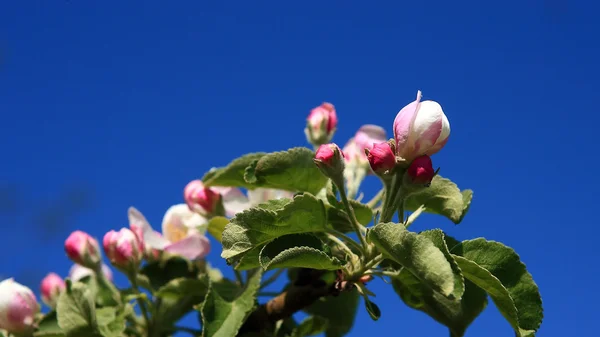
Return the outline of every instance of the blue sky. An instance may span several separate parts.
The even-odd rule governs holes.
[[[247,152],[280,150],[305,144],[303,129],[308,110],[326,100],[336,104],[340,122],[335,141],[343,145],[363,123],[380,124],[391,134],[395,113],[415,97],[416,89],[442,105],[453,130],[444,150],[432,158],[442,175],[475,192],[471,211],[458,227],[443,218],[428,216],[414,226],[416,230],[440,227],[461,240],[482,236],[515,247],[541,289],[546,314],[539,336],[591,336],[597,329],[592,323],[598,300],[597,239],[599,233],[594,206],[598,185],[593,169],[597,164],[597,94],[599,78],[596,11],[572,1],[551,1],[455,2],[424,1],[371,4],[336,1],[274,2],[157,2],[6,1],[0,8],[0,143],[3,159],[0,186],[0,220],[5,231],[0,270],[4,277],[11,275],[37,290],[39,279],[52,270],[65,276],[70,265],[62,250],[63,241],[71,230],[82,229],[100,237],[108,230],[127,226],[126,209],[133,204],[158,228],[165,209],[181,201],[183,185],[207,171]],[[406,308],[388,286],[378,280],[371,285],[383,315],[377,323],[370,320],[362,307],[352,336],[389,335],[401,326],[409,336],[445,336],[447,331],[424,314]],[[467,332],[467,336],[510,336],[512,330],[491,304]],[[217,244],[209,261],[224,267]],[[371,178],[363,190],[368,194],[378,190],[377,181]]]

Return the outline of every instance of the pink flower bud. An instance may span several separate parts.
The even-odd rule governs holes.
[[[314,161],[317,166],[323,173],[323,174],[332,179],[342,175],[344,170],[344,155],[340,148],[334,143],[321,145],[317,150],[315,156]]]
[[[433,168],[431,159],[428,155],[424,155],[414,159],[407,170],[407,174],[409,178],[411,183],[416,184],[422,184],[426,185],[430,184],[432,180],[435,175],[435,171]]]
[[[221,201],[221,195],[216,191],[210,188],[204,186],[202,180],[194,180],[188,183],[184,189],[184,199],[187,204],[191,210],[198,210],[198,207],[201,207],[200,211],[204,211],[206,213],[212,214],[216,211],[218,203]]]
[[[359,278],[359,282],[363,283],[364,284],[365,284],[373,279],[373,276],[371,275],[364,275]]]
[[[416,100],[402,108],[394,120],[394,136],[396,143],[396,154],[410,163],[414,158],[424,154],[431,155],[438,152],[447,142],[450,132],[450,127],[449,122],[442,110],[441,106],[435,101],[425,101],[421,102],[421,92],[418,91]]]
[[[363,125],[357,132],[354,137],[350,139],[343,149],[346,162],[350,162],[359,166],[368,166],[369,162],[364,150],[366,149],[370,151],[375,144],[387,141],[386,131],[380,126],[367,124],[369,125]]]
[[[51,308],[55,307],[59,296],[61,292],[65,289],[65,282],[60,276],[55,273],[50,273],[41,281],[41,298],[44,303]]]
[[[103,245],[105,252],[111,263],[117,267],[126,269],[139,264],[143,257],[143,245],[137,238],[136,234],[127,228],[123,228],[118,232],[113,230],[105,234],[103,241]]]
[[[65,242],[65,250],[69,258],[74,262],[83,266],[94,269],[100,264],[101,260],[99,246],[97,240],[92,237],[88,234],[82,231],[77,230],[77,231],[72,232]]]
[[[395,155],[391,147],[387,142],[375,144],[371,150],[366,149],[367,158],[373,171],[378,174],[382,174],[391,171],[395,167],[396,161]]]
[[[305,130],[308,139],[312,144],[316,144],[318,145],[326,143],[330,141],[336,129],[338,121],[335,108],[331,103],[325,102],[311,111],[307,119],[307,126]]]
[[[34,329],[34,317],[39,311],[40,307],[33,292],[28,288],[16,282],[11,278],[0,282],[0,329],[4,329],[11,333],[29,335]]]

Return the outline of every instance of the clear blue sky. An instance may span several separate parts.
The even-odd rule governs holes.
[[[394,115],[422,89],[425,98],[441,102],[453,129],[447,147],[433,158],[442,175],[475,192],[472,209],[459,227],[442,218],[427,216],[415,229],[440,227],[461,240],[480,236],[503,242],[517,249],[541,289],[546,316],[538,336],[591,336],[597,331],[598,275],[598,222],[596,213],[598,124],[597,98],[599,86],[597,9],[564,0],[543,1],[460,2],[422,1],[372,5],[344,1],[262,2],[141,1],[135,2],[47,1],[6,1],[0,5],[0,144],[2,153],[0,219],[4,233],[0,263],[0,275],[13,276],[37,290],[39,279],[51,270],[66,276],[70,264],[62,251],[62,242],[73,229],[83,229],[100,238],[107,230],[127,226],[126,210],[131,204],[139,208],[158,229],[165,209],[181,201],[183,185],[210,169],[246,152],[278,150],[305,144],[303,129],[308,110],[325,100],[336,104],[340,122],[335,140],[343,145],[362,123],[382,124],[391,136]],[[409,336],[447,336],[445,329],[423,314],[404,307],[391,288],[378,280],[372,286],[383,314],[379,322],[372,322],[362,307],[352,336],[395,335],[399,323]],[[512,336],[511,330],[492,304],[467,332],[467,336]],[[224,267],[217,244],[209,261]],[[364,191],[374,193],[378,185],[372,178]]]

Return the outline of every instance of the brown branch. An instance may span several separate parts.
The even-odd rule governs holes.
[[[279,295],[273,298],[266,303],[261,305],[252,312],[240,330],[238,335],[243,335],[244,333],[253,332],[259,333],[266,330],[272,331],[277,321],[290,317],[295,313],[309,306],[320,298],[329,295],[336,296],[339,292],[338,287],[334,284],[329,285],[319,278],[323,275],[323,271],[308,269],[300,269],[298,277],[295,282]]]

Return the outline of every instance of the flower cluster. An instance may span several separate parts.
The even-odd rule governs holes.
[[[450,129],[449,122],[439,103],[432,101],[421,101],[422,93],[418,90],[416,100],[403,107],[396,115],[393,125],[394,139],[387,141],[385,129],[379,126],[370,124],[362,126],[352,138],[347,142],[342,151],[342,156],[333,156],[339,148],[336,144],[325,144],[320,146],[315,158],[318,166],[323,170],[324,162],[329,167],[343,167],[344,173],[349,189],[359,181],[363,179],[369,167],[373,173],[383,178],[390,175],[397,168],[406,170],[406,183],[418,185],[428,185],[436,174],[430,156],[441,150],[448,140]],[[332,172],[325,174],[332,178]],[[344,167],[341,159],[346,163]]]

